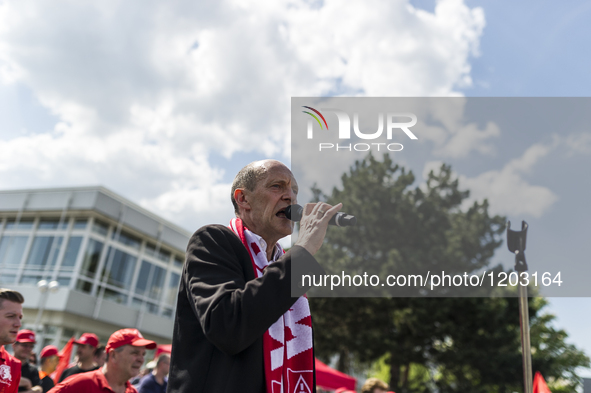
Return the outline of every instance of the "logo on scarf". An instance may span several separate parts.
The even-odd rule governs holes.
[[[391,141],[396,130],[401,130],[412,140],[418,140],[417,136],[409,129],[417,124],[417,116],[409,112],[402,112],[400,113],[387,113],[385,117],[386,119],[386,140]],[[330,143],[319,143],[319,151],[328,150],[339,151],[343,150],[348,151],[367,151],[371,150],[382,151],[401,151],[404,146],[400,143],[375,143],[338,144]],[[328,108],[322,108],[322,111],[335,114],[338,121],[338,136],[339,140],[344,140],[351,139],[351,120],[349,115],[344,110]],[[378,113],[378,127],[377,131],[370,133],[365,133],[360,130],[358,113],[353,113],[353,129],[354,133],[359,139],[368,140],[376,140],[382,136],[384,129],[384,113]],[[311,111],[301,111],[311,116],[307,123],[307,139],[314,139],[314,123],[312,119],[316,120],[322,131],[324,130],[323,123],[327,130],[329,129],[327,121],[320,111],[314,108],[307,106],[302,107]]]
[[[287,393],[312,393],[312,390],[306,381],[304,375],[307,373],[312,373],[312,370],[298,371],[294,371],[288,368],[288,386]]]
[[[0,365],[0,382],[6,384],[10,384],[12,381],[11,371],[9,366],[7,365]]]

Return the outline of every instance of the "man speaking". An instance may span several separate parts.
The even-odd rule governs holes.
[[[219,225],[210,225],[200,228],[192,237],[189,243],[179,289],[173,337],[171,364],[168,386],[168,393],[211,392],[297,393],[315,391],[313,342],[309,305],[305,296],[291,298],[291,263],[298,263],[304,271],[323,272],[313,256],[322,245],[329,220],[343,205],[332,206],[321,202],[305,206],[297,242],[286,254],[276,241],[292,233],[293,224],[285,215],[285,207],[296,203],[298,187],[291,171],[279,161],[265,160],[249,164],[238,173],[233,183],[231,196],[237,218],[232,220],[229,228]],[[300,288],[302,296],[307,288]]]

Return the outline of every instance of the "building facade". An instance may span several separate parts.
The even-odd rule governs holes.
[[[96,332],[104,345],[111,333],[120,328],[136,327],[147,337],[163,345],[171,342],[176,299],[185,250],[190,233],[102,187],[78,187],[54,189],[0,191],[0,286],[17,290],[25,296],[23,327],[38,331],[37,350],[50,343],[62,348],[69,338],[85,332]]]

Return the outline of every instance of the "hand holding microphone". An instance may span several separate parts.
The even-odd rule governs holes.
[[[301,246],[307,250],[310,254],[315,255],[322,245],[325,236],[329,221],[342,207],[341,203],[334,206],[321,202],[315,204],[309,203],[303,208],[298,205],[294,205],[290,206],[285,209],[285,217],[293,221],[300,221],[298,238],[295,244]]]

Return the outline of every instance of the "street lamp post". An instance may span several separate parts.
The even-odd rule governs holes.
[[[45,280],[41,280],[36,284],[41,294],[41,298],[39,304],[38,310],[34,326],[34,328],[38,333],[39,338],[37,342],[43,345],[44,338],[44,332],[43,325],[40,325],[43,313],[46,306],[48,297],[50,293],[56,293],[59,289],[59,284],[57,281],[53,281],[49,282]]]

